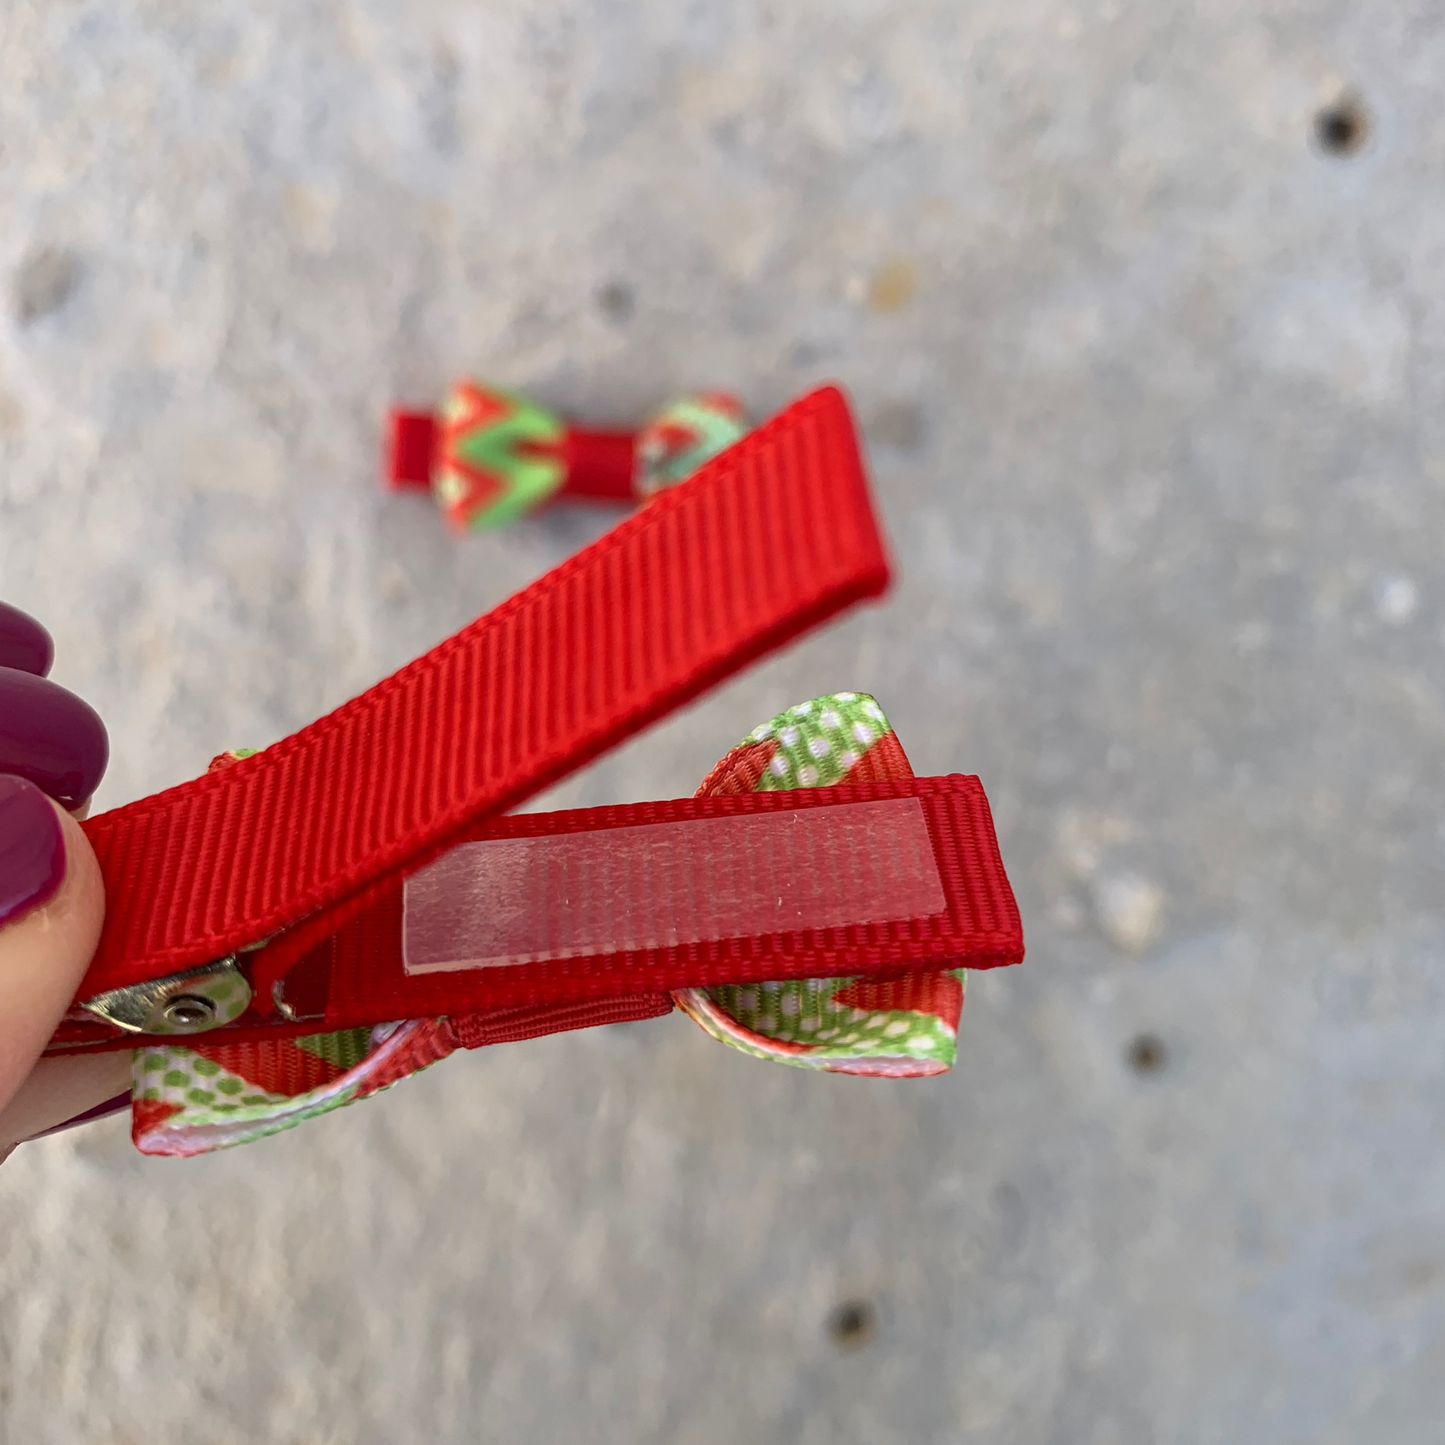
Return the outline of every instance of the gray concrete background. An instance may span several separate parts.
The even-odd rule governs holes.
[[[0,1442],[922,1442],[1077,1445],[1423,1442],[1445,1433],[1445,982],[1438,880],[1445,857],[1445,602],[1437,562],[1445,506],[1442,17],[1433,4],[872,0],[274,4],[4,3],[0,8],[0,594],[47,619],[61,648],[56,675],[101,707],[117,754],[99,802],[110,806],[196,773],[223,746],[269,743],[373,681],[565,556],[601,523],[561,512],[504,536],[451,540],[423,503],[376,487],[382,415],[472,369],[592,419],[632,419],[687,385],[735,386],[762,415],[827,376],[853,390],[903,578],[890,602],[789,651],[552,794],[554,805],[684,794],[738,735],[785,704],[844,685],[877,693],[921,771],[977,770],[990,790],[1031,946],[1024,968],[973,979],[955,1074],[909,1085],[809,1076],[730,1054],[681,1018],[463,1055],[381,1099],[271,1142],[190,1164],[143,1161],[115,1125],[21,1150],[0,1174]],[[1353,90],[1370,116],[1364,146],[1336,157],[1314,143],[1315,113]],[[827,1321],[849,1299],[872,1305],[872,1336],[844,1351]],[[1157,1038],[1152,1072],[1130,1063],[1140,1034]]]

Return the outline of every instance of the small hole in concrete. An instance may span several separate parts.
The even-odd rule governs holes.
[[[922,414],[917,407],[905,402],[889,402],[880,406],[874,414],[868,429],[869,435],[879,443],[906,452],[916,451],[924,441],[925,426]]]
[[[1015,1214],[1024,1208],[1023,1196],[1017,1186],[1008,1181],[1001,1181],[993,1190],[993,1203],[1000,1213]]]
[[[611,321],[619,323],[629,320],[635,311],[636,302],[635,295],[631,287],[621,282],[611,282],[600,288],[596,297],[597,305],[604,316]]]
[[[850,1349],[862,1346],[872,1337],[876,1329],[876,1313],[873,1306],[867,1300],[849,1300],[839,1304],[831,1314],[828,1327],[830,1336],[839,1348]]]
[[[1127,1056],[1130,1066],[1137,1074],[1152,1074],[1161,1071],[1167,1062],[1167,1051],[1162,1040],[1154,1035],[1145,1033],[1138,1036],[1130,1043]]]
[[[77,257],[67,252],[50,246],[30,254],[21,264],[14,278],[12,297],[13,316],[21,326],[27,326],[59,309],[70,299],[80,281],[81,267]]]
[[[1315,118],[1315,137],[1321,149],[1329,155],[1342,156],[1352,154],[1362,147],[1369,134],[1369,117],[1357,98],[1345,97],[1320,111]]]

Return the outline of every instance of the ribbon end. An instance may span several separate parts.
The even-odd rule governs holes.
[[[389,490],[429,489],[437,429],[435,420],[431,412],[411,412],[395,410],[391,413],[386,479]]]

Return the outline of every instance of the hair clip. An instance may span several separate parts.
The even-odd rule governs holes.
[[[192,1154],[258,1137],[379,1090],[453,1050],[683,1009],[717,1038],[762,1057],[846,1072],[907,1076],[949,1067],[962,996],[960,969],[1020,962],[1023,932],[977,778],[915,778],[880,707],[864,694],[838,693],[802,704],[755,730],[711,772],[694,798],[522,816],[507,811],[765,653],[886,587],[889,573],[848,411],[838,391],[824,388],[798,402],[515,597],[335,712],[258,754],[228,756],[207,775],[85,822],[107,885],[108,913],[98,952],[50,1051],[134,1049],[133,1137],[146,1153]]]
[[[591,429],[569,424],[527,397],[466,379],[453,386],[440,414],[394,410],[391,419],[386,478],[393,489],[429,489],[450,525],[459,532],[503,527],[553,501],[565,499],[637,504],[684,479],[747,433],[746,417],[738,399],[724,392],[705,392],[675,400],[635,432]]]

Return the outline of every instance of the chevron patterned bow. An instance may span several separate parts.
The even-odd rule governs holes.
[[[465,379],[454,386],[439,414],[393,411],[387,473],[390,486],[428,488],[451,526],[460,532],[504,527],[561,497],[637,504],[662,488],[682,481],[747,432],[747,423],[740,401],[725,392],[701,392],[672,402],[637,431],[606,431],[571,425],[526,396]]]

